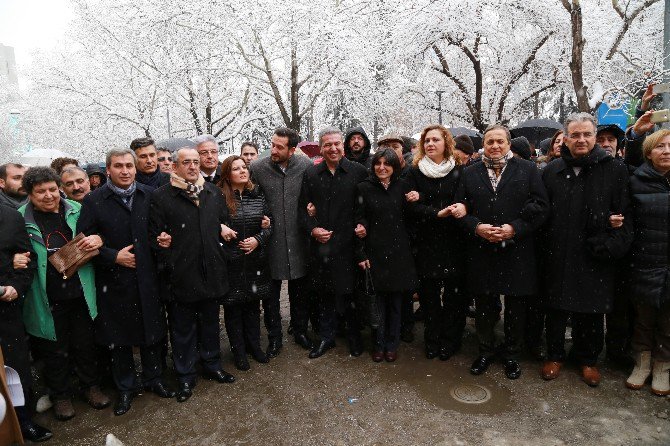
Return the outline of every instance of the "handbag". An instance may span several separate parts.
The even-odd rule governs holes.
[[[99,250],[89,251],[85,251],[77,247],[78,242],[85,238],[84,233],[80,233],[68,242],[52,255],[48,257],[49,261],[59,273],[63,274],[63,279],[67,280],[93,257],[99,254]]]
[[[376,293],[375,291],[371,273],[369,268],[365,268],[364,291],[366,296],[368,312],[369,323],[372,329],[377,329],[381,325],[379,309],[377,305]]]

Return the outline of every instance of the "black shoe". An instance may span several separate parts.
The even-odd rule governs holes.
[[[234,376],[221,369],[215,372],[209,372],[203,373],[203,378],[216,381],[220,383],[232,383],[236,380]]]
[[[235,367],[239,370],[243,371],[247,371],[250,369],[250,365],[246,357],[247,356],[238,356],[240,357],[235,357],[234,361]]]
[[[277,357],[282,347],[283,346],[282,341],[270,341],[269,345],[267,349],[267,356],[271,358]]]
[[[510,379],[516,379],[520,377],[521,373],[521,369],[520,365],[518,361],[512,360],[507,360],[504,367],[505,371],[505,375]]]
[[[27,440],[31,442],[42,442],[48,440],[53,436],[52,432],[48,429],[37,424],[31,421],[26,421],[21,424],[21,430],[24,440]]]
[[[263,364],[268,363],[270,359],[268,355],[265,353],[259,348],[258,349],[254,349],[251,354],[255,361]]]
[[[406,343],[411,343],[415,340],[414,339],[413,327],[405,327],[401,329],[401,333],[400,337],[401,341],[405,342]]]
[[[331,340],[332,341],[321,341],[318,346],[315,347],[310,351],[309,356],[310,359],[314,359],[320,357],[330,349],[335,347],[335,342]]]
[[[131,402],[136,393],[129,391],[120,391],[119,395],[113,410],[115,416],[119,416],[123,415],[129,411],[131,407]]]
[[[433,359],[439,355],[439,351],[436,349],[430,348],[426,348],[425,353],[427,359]]]
[[[479,356],[473,363],[469,372],[474,375],[480,375],[484,373],[488,368],[493,361],[492,357]]]
[[[176,400],[179,402],[184,402],[188,400],[192,395],[192,393],[194,385],[193,385],[189,383],[180,383],[176,395]]]
[[[359,357],[363,352],[362,341],[359,339],[354,339],[349,341],[349,348],[351,356],[355,357]]]
[[[172,398],[176,396],[176,392],[167,388],[163,382],[159,382],[153,385],[144,386],[144,390],[151,392],[162,398]]]
[[[443,361],[446,361],[450,359],[455,353],[455,352],[452,348],[442,347],[440,350],[439,355],[439,359]]]
[[[304,334],[296,334],[294,338],[296,343],[297,344],[303,348],[307,350],[311,350],[313,347],[313,345],[309,338]]]

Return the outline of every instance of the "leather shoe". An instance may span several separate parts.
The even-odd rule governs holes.
[[[387,362],[394,362],[397,358],[397,352],[393,351],[386,352],[385,357],[385,358]]]
[[[235,357],[234,361],[235,367],[239,370],[243,371],[247,371],[250,369],[250,365],[246,357],[244,356],[238,356],[240,357]]]
[[[144,386],[144,390],[155,394],[162,398],[173,398],[177,393],[173,390],[168,389],[162,381],[160,381],[155,384],[151,386]]]
[[[296,343],[297,344],[303,348],[307,350],[311,350],[313,348],[313,344],[312,343],[306,335],[307,334],[301,333],[303,334],[296,334],[294,338]]]
[[[486,372],[491,363],[493,363],[493,357],[479,356],[472,364],[470,369],[470,373],[474,375],[480,375]]]
[[[24,440],[27,440],[31,442],[40,442],[45,441],[49,439],[53,436],[52,432],[48,429],[37,424],[31,421],[26,421],[21,424],[21,430]]]
[[[598,369],[594,365],[593,367],[587,366],[582,366],[581,369],[583,381],[588,385],[592,387],[598,386],[601,380],[601,375]]]
[[[384,359],[384,353],[385,352],[377,350],[379,351],[374,351],[372,354],[372,360],[375,362],[382,362]]]
[[[427,348],[426,347],[425,354],[427,359],[433,359],[439,355],[439,351],[437,349]]]
[[[273,358],[278,356],[281,349],[283,345],[281,341],[271,341],[269,344],[267,351],[267,355],[269,358]]]
[[[114,407],[114,415],[119,416],[123,415],[129,411],[131,407],[131,403],[134,396],[135,396],[134,392],[128,391],[120,391],[118,399]]]
[[[510,379],[518,379],[521,375],[521,368],[519,363],[515,360],[507,360],[504,367],[505,375]]]
[[[443,361],[447,361],[448,360],[453,356],[455,352],[452,349],[444,347],[440,349],[439,355],[439,359]]]
[[[363,352],[362,342],[359,339],[349,340],[349,348],[351,356],[356,357],[360,357]]]
[[[259,347],[260,348],[256,348],[252,349],[251,354],[255,361],[256,361],[263,364],[268,363],[270,359],[268,355]]]
[[[310,359],[314,359],[319,357],[326,353],[331,348],[335,347],[335,342],[331,340],[332,341],[321,341],[318,346],[315,347],[310,351],[309,356]]]
[[[546,361],[543,365],[541,372],[542,378],[546,380],[552,380],[558,377],[560,370],[562,366],[562,362],[552,361]]]
[[[203,374],[203,377],[209,380],[213,380],[222,383],[232,383],[236,380],[234,376],[221,369],[214,372],[207,372]]]
[[[192,395],[194,385],[189,383],[180,383],[178,389],[176,396],[176,400],[179,402],[184,402],[188,400]]]

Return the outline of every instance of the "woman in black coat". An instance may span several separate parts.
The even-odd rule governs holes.
[[[419,279],[419,297],[424,316],[424,336],[426,357],[431,359],[439,355],[441,360],[447,360],[460,349],[467,308],[467,295],[463,278],[465,263],[463,234],[452,217],[454,199],[462,169],[453,156],[455,144],[451,134],[444,126],[434,125],[425,128],[422,132],[412,167],[405,178],[412,193],[418,192],[419,200],[409,205],[414,238],[412,247]],[[460,216],[466,212],[462,208]]]
[[[373,361],[380,362],[385,358],[389,362],[395,361],[400,340],[401,312],[401,301],[408,298],[418,284],[403,212],[406,205],[405,186],[399,178],[401,171],[399,159],[393,149],[382,149],[374,154],[371,163],[371,177],[358,185],[355,215],[357,224],[364,226],[366,235],[363,240],[359,240],[357,248],[357,259],[362,269],[369,269],[376,292],[376,302],[380,315],[380,323],[373,340]]]
[[[268,363],[268,358],[260,346],[260,301],[269,296],[271,284],[268,261],[264,249],[271,235],[272,227],[265,228],[261,227],[264,216],[269,216],[270,212],[260,188],[252,184],[246,162],[240,156],[232,156],[223,162],[221,168],[221,179],[217,185],[223,190],[230,217],[229,227],[237,234],[224,245],[229,259],[229,292],[223,298],[225,324],[236,366],[240,370],[246,370],[250,368],[247,358],[247,346],[255,360],[261,363]]]
[[[652,372],[652,358],[653,367],[652,392],[659,395],[670,394],[669,372],[670,368],[670,275],[668,271],[670,267],[670,183],[666,175],[670,170],[670,130],[665,129],[656,132],[646,137],[643,146],[643,153],[647,161],[636,170],[630,181],[630,188],[634,227],[634,237],[631,249],[630,296],[635,306],[636,316],[632,342],[636,364],[625,385],[632,389],[640,389]]]

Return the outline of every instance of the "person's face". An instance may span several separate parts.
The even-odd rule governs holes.
[[[88,176],[83,172],[76,170],[75,171],[63,173],[61,177],[61,188],[67,197],[68,198],[76,201],[81,202],[84,198],[91,190],[91,188]]]
[[[564,134],[562,133],[557,136],[551,149],[551,156],[554,157],[559,157],[560,155],[560,151],[563,144],[564,138]]]
[[[211,173],[215,171],[218,165],[218,147],[216,143],[212,141],[208,141],[198,145],[197,152],[199,155],[200,168],[206,173]]]
[[[594,147],[596,142],[595,129],[591,122],[573,122],[569,124],[566,134],[564,136],[564,142],[573,157],[578,158],[588,155]]]
[[[137,170],[142,173],[148,175],[152,174],[156,171],[158,166],[157,161],[157,154],[155,146],[151,145],[134,150],[137,157]]]
[[[17,198],[23,198],[27,195],[22,186],[22,181],[26,168],[24,167],[19,168],[13,165],[8,165],[6,171],[7,175],[6,179],[0,179],[0,188],[9,196]]]
[[[58,185],[55,181],[49,181],[34,186],[31,193],[29,194],[29,198],[33,206],[38,210],[42,212],[57,212],[60,204],[60,197]]]
[[[168,173],[172,172],[172,164],[173,166],[172,158],[172,154],[167,151],[157,151],[157,160],[159,168],[162,172]]]
[[[258,158],[258,154],[256,150],[253,146],[244,146],[241,151],[241,156],[247,165],[248,166],[256,159]]]
[[[338,164],[344,154],[342,135],[338,133],[325,134],[321,140],[321,154],[326,162],[332,165]]]
[[[100,176],[96,174],[97,175],[93,175],[89,176],[89,183],[91,187],[92,188],[96,188],[100,185],[101,181],[101,180]]]
[[[612,132],[606,131],[602,131],[597,134],[596,139],[596,143],[598,144],[612,156],[616,155],[618,141],[616,137]]]
[[[271,139],[271,159],[274,163],[281,164],[286,163],[293,154],[295,152],[295,148],[289,148],[288,145],[289,138],[280,136],[274,134]]]
[[[505,155],[509,152],[511,145],[507,138],[507,135],[505,131],[501,129],[495,129],[485,133],[484,138],[483,147],[485,156],[492,159],[497,159]]]
[[[651,162],[654,169],[664,174],[670,171],[670,134],[661,139],[651,151],[647,157]]]
[[[458,149],[455,149],[454,152],[455,158],[457,158],[462,166],[468,163],[470,156],[466,153]]]
[[[173,168],[175,173],[182,178],[189,182],[194,183],[197,181],[200,174],[200,163],[201,157],[196,149],[180,149],[176,155],[176,159]]]
[[[249,179],[248,169],[246,161],[238,159],[233,162],[231,166],[230,181],[233,186],[237,186],[242,187],[248,183]]]
[[[386,182],[390,181],[390,179],[393,173],[393,167],[387,162],[386,158],[382,157],[376,161],[374,166],[374,170],[376,177],[382,182]]]
[[[425,154],[432,160],[437,163],[439,163],[443,161],[445,157],[445,151],[446,149],[444,136],[443,136],[442,132],[437,129],[433,129],[426,133],[423,146]]]
[[[133,157],[129,154],[118,156],[112,156],[110,164],[107,168],[107,174],[114,185],[123,189],[127,189],[135,181],[136,171],[135,163]]]
[[[365,145],[365,141],[362,135],[360,134],[354,134],[350,137],[349,142],[349,148],[353,154],[361,153]]]
[[[405,163],[405,160],[403,154],[403,144],[397,141],[392,141],[390,142],[385,144],[384,146],[393,150],[397,156],[400,162],[401,167],[404,167]]]

